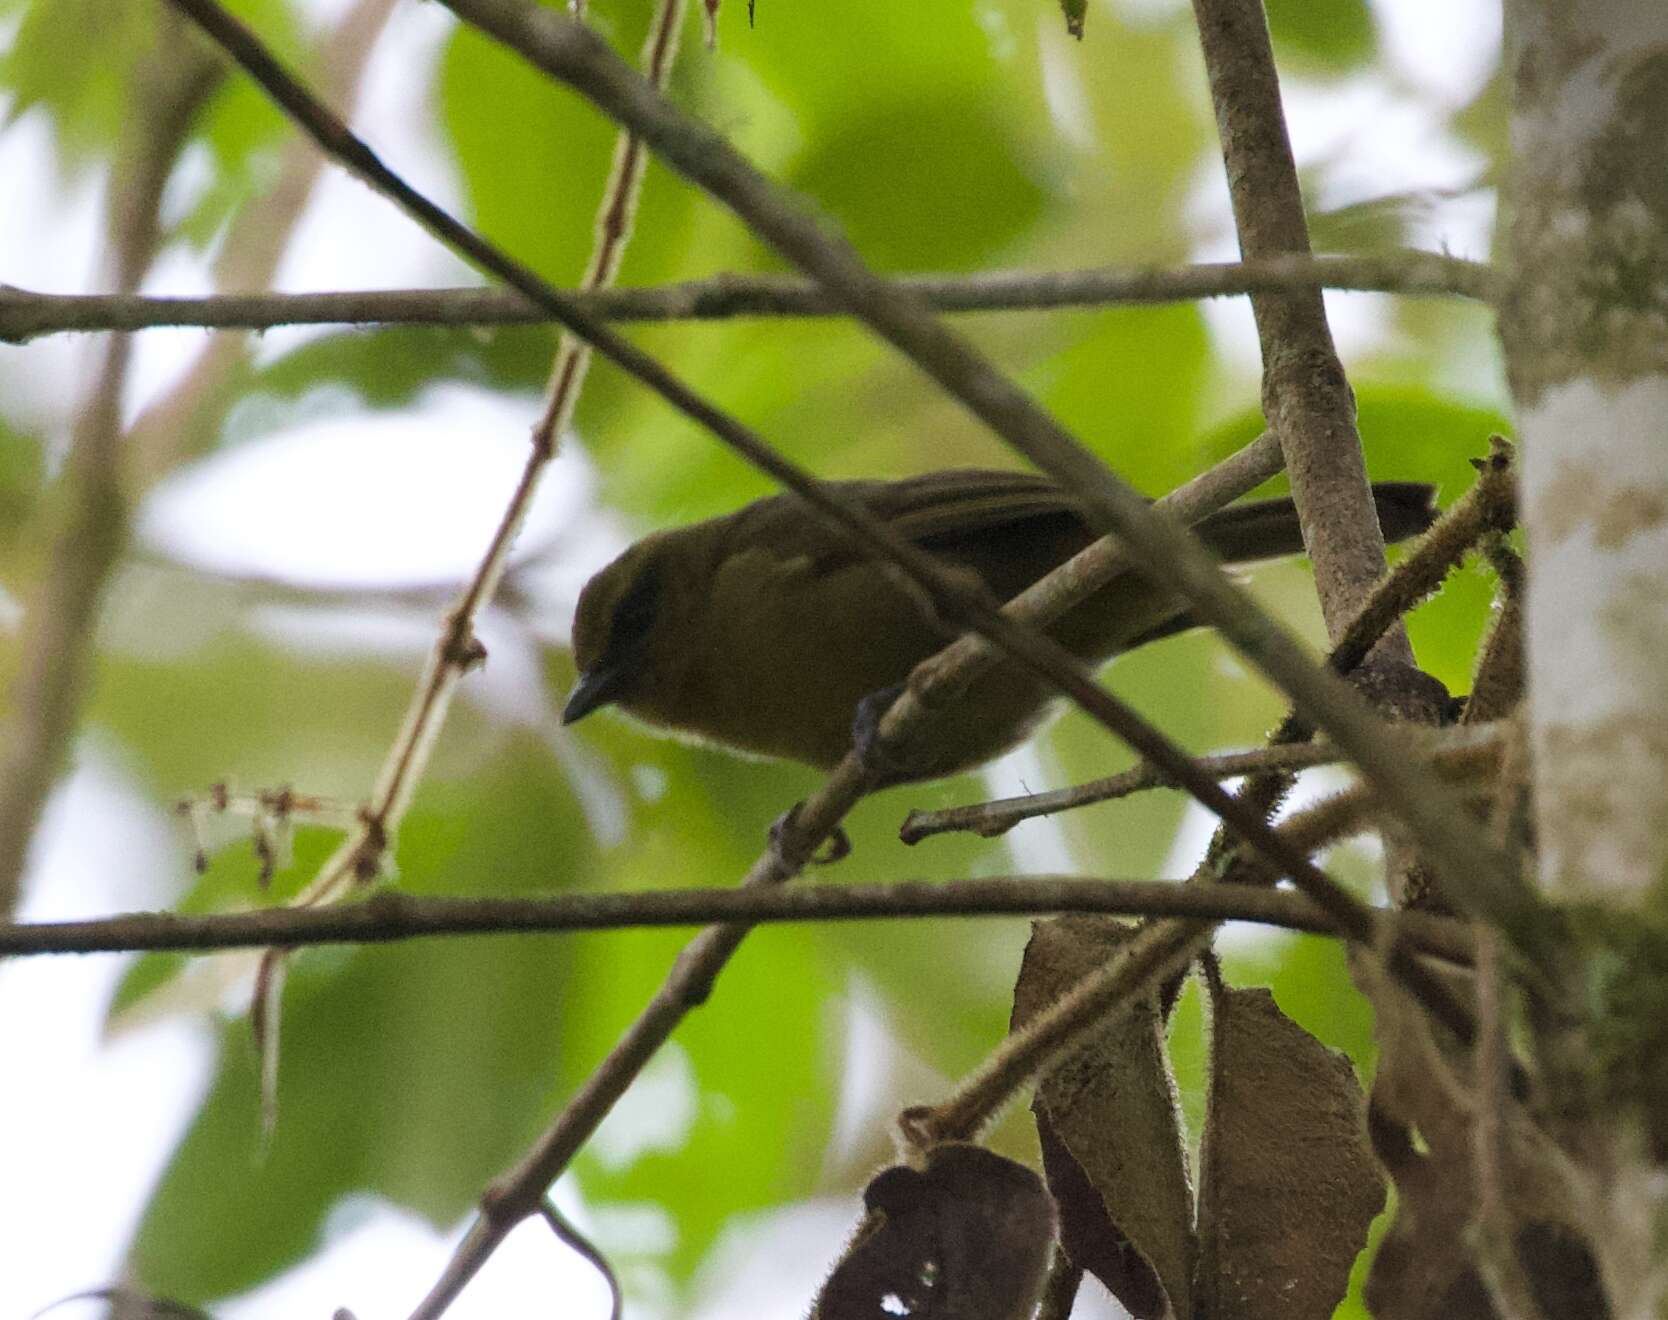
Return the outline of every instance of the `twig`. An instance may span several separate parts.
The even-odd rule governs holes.
[[[561,340],[551,372],[544,412],[532,431],[529,458],[477,570],[448,615],[365,810],[363,822],[321,874],[320,890],[327,891],[333,874],[368,879],[379,869],[383,852],[389,848],[462,677],[486,656],[474,633],[474,622],[501,582],[514,541],[531,505],[544,471],[556,454],[557,439],[570,419],[589,366],[590,349],[570,333]],[[630,234],[646,155],[641,141],[628,133],[621,134],[597,220],[596,240],[581,287],[588,290],[604,288],[614,280]],[[659,87],[669,78],[684,10],[683,0],[662,0],[643,53],[651,85]]]
[[[1139,571],[1179,593],[1204,623],[1215,627],[1337,743],[1380,789],[1388,808],[1404,820],[1456,899],[1493,922],[1529,960],[1550,965],[1562,940],[1553,919],[1516,886],[1511,861],[1475,831],[1459,807],[1413,772],[1403,737],[1377,717],[1358,694],[1314,664],[1298,642],[1225,575],[1189,533],[1149,511],[1145,502],[967,344],[936,321],[917,301],[897,295],[863,265],[854,251],[753,168],[718,135],[684,115],[640,80],[599,38],[557,12],[515,0],[445,0],[449,7],[586,96],[612,117],[631,126],[673,167],[731,207],[763,237],[818,281],[1015,448],[1080,496],[1100,529],[1118,534]]]
[[[117,333],[105,347],[100,368],[74,426],[63,478],[62,521],[53,531],[46,575],[27,606],[21,630],[17,676],[10,694],[10,713],[0,724],[0,915],[16,910],[28,848],[45,801],[68,755],[90,662],[95,626],[105,585],[126,538],[128,510],[121,461],[121,404],[130,358],[131,338]],[[172,24],[162,24],[155,47],[141,59],[135,72],[135,104],[113,174],[105,233],[114,257],[116,286],[124,291],[138,288],[158,249],[161,195],[195,113],[219,80],[218,65],[193,45],[181,47]]]
[[[1304,895],[1246,885],[1147,880],[1106,880],[1053,876],[1008,876],[946,882],[553,894],[523,898],[444,898],[380,890],[362,901],[329,907],[278,907],[250,912],[194,915],[165,912],[134,913],[82,920],[0,925],[0,957],[147,951],[197,951],[278,947],[291,949],[328,944],[377,944],[429,937],[563,933],[739,922],[750,924],[1046,914],[1072,912],[1243,920],[1317,934],[1336,934],[1337,924]],[[1396,930],[1423,951],[1463,964],[1470,959],[1470,932],[1465,922],[1421,913],[1396,915]]]
[[[610,1320],[620,1320],[623,1310],[623,1296],[617,1276],[611,1264],[601,1250],[597,1247],[563,1216],[551,1198],[547,1196],[541,1203],[541,1215],[558,1240],[581,1256],[602,1275],[610,1294]]]
[[[1450,296],[1490,301],[1494,273],[1484,264],[1416,248],[1367,256],[1283,256],[1260,260],[1145,269],[1105,267],[1055,271],[993,271],[962,275],[900,276],[893,286],[946,314],[1152,304],[1317,287],[1413,296]],[[460,326],[549,323],[548,311],[513,290],[469,287],[308,293],[223,293],[202,298],[127,294],[63,295],[0,285],[0,342],[19,344],[53,333],[192,327],[261,331],[295,324],[359,324]],[[594,318],[622,322],[845,315],[845,309],[813,282],[784,276],[724,274],[705,279],[648,287],[568,291],[575,305]]]
[[[1376,516],[1355,417],[1354,399],[1332,340],[1319,289],[1253,294],[1252,303],[1263,359],[1263,409],[1271,428],[1280,436],[1328,633],[1334,642],[1385,569],[1385,546]],[[1308,230],[1262,0],[1195,0],[1194,7],[1219,133],[1241,252],[1248,258],[1310,253]],[[1411,665],[1414,657],[1400,624],[1387,629],[1379,645],[1381,655]]]
[[[1383,812],[1369,784],[1357,784],[1328,796],[1282,819],[1279,829],[1294,847],[1314,852],[1375,826],[1372,818]],[[1432,774],[1460,786],[1482,778],[1492,782],[1511,750],[1520,731],[1515,722],[1503,722],[1498,726],[1491,726],[1488,738],[1476,741],[1466,738],[1455,741],[1429,763]],[[1211,865],[1244,880],[1243,867],[1256,873],[1260,863],[1235,857]],[[1260,878],[1267,882],[1278,878],[1263,870]],[[1477,795],[1469,793],[1466,801],[1477,803]]]
[[[1393,568],[1362,595],[1353,617],[1346,623],[1328,659],[1329,666],[1340,674],[1350,672],[1363,660],[1392,620],[1397,619],[1432,593],[1471,550],[1491,535],[1509,531],[1516,523],[1516,478],[1513,447],[1502,436],[1491,436],[1489,455],[1473,461],[1479,476],[1468,491],[1448,509]]]
[[[1123,797],[1151,789],[1176,787],[1158,769],[1144,763],[1117,774],[1063,789],[936,811],[911,811],[900,830],[900,838],[909,845],[936,834],[967,830],[983,837],[998,837],[1025,820]],[[1198,758],[1195,765],[1217,780],[1273,770],[1286,772],[1336,763],[1342,759],[1337,749],[1329,744],[1303,743],[1276,743],[1262,748]],[[1463,730],[1435,732],[1425,750],[1439,768],[1444,758],[1455,761],[1470,755],[1473,733],[1487,730],[1490,744],[1500,735],[1492,726],[1479,725]]]
[[[1476,1191],[1476,1218],[1471,1228],[1476,1238],[1478,1268],[1501,1312],[1515,1320],[1546,1320],[1517,1250],[1517,1217],[1506,1188],[1511,1158],[1507,1124],[1517,1105],[1512,1093],[1505,978],[1497,935],[1483,926],[1476,931],[1476,989],[1479,1030],[1474,1052],[1475,1103],[1472,1107],[1471,1150]]]
[[[1184,918],[1155,922],[1137,931],[1115,961],[1084,978],[1019,1031],[1005,1039],[944,1101],[932,1106],[911,1107],[897,1117],[902,1148],[926,1149],[943,1141],[970,1140],[1024,1087],[1050,1067],[1081,1041],[1084,1032],[1139,996],[1147,988],[1184,971],[1207,946],[1216,925],[1215,921]]]
[[[1022,821],[1130,796],[1150,789],[1174,787],[1157,768],[1143,762],[1123,772],[1058,790],[1024,795],[935,811],[910,811],[899,831],[900,840],[911,845],[934,835],[951,832],[970,832],[986,838],[1000,837]],[[1218,779],[1230,779],[1258,771],[1274,769],[1290,771],[1337,763],[1343,758],[1336,748],[1326,744],[1302,743],[1261,747],[1239,752],[1199,757],[1195,763],[1202,772]]]
[[[917,665],[878,728],[882,739],[905,739],[910,726],[956,698],[1000,657],[1001,649],[986,636],[971,632]],[[1002,612],[1012,619],[1040,629],[1084,601],[1130,565],[1116,537],[1098,539],[1007,603]],[[1282,458],[1277,438],[1267,431],[1248,445],[1157,501],[1154,507],[1183,525],[1193,525],[1279,472]]]

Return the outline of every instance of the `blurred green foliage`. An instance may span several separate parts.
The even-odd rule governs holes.
[[[1058,10],[1031,0],[854,0],[838,10],[766,0],[752,29],[738,5],[723,9],[717,50],[703,48],[693,16],[671,92],[840,226],[881,269],[958,271],[1183,260],[1195,242],[1191,195],[1217,149],[1186,9],[1094,7],[1081,44],[1066,39]],[[257,1285],[317,1247],[341,1198],[371,1192],[451,1225],[587,1074],[657,986],[687,934],[648,932],[562,938],[453,940],[309,953],[294,959],[285,1004],[279,1130],[263,1158],[248,1023],[224,1019],[214,1081],[146,1209],[132,1249],[136,1278],[162,1295],[207,1300]],[[691,1077],[690,1117],[670,1143],[623,1158],[587,1152],[576,1173],[591,1202],[658,1204],[678,1227],[674,1246],[651,1261],[681,1288],[733,1215],[860,1184],[866,1170],[831,1166],[824,1158],[845,1072],[846,997],[855,985],[879,996],[901,1045],[946,1077],[973,1067],[1003,1031],[1024,922],[874,923],[757,930],[678,1040]],[[413,892],[475,894],[733,884],[756,855],[768,823],[816,782],[811,774],[662,740],[606,715],[553,742],[462,702],[399,841],[397,883]],[[252,625],[243,598],[198,585],[147,597],[102,655],[91,717],[158,805],[217,780],[362,797],[411,690],[412,661],[299,652]],[[960,325],[1133,484],[1160,493],[1257,434],[1256,383],[1228,360],[1202,309],[1183,306],[965,318]],[[799,461],[831,477],[1014,460],[867,332],[832,319],[635,327],[632,336]],[[468,218],[524,261],[562,284],[582,271],[615,134],[580,100],[473,33],[455,33],[432,70],[433,130],[454,161]],[[1501,418],[1493,379],[1464,364],[1489,354],[1481,313],[1417,303],[1385,313],[1400,333],[1357,363],[1361,426],[1375,476],[1435,480],[1451,501]],[[262,358],[246,380],[274,427],[319,408],[406,408],[446,380],[530,393],[540,387],[556,337],[546,328],[329,330]],[[1089,875],[1152,876],[1169,867],[1183,799],[1161,792],[1022,827],[1005,842],[947,838],[905,850],[893,833],[906,808],[973,801],[987,786],[975,778],[880,794],[849,822],[857,857],[821,883],[1002,874],[1050,848]],[[17,27],[0,65],[13,116],[47,113],[65,173],[108,158],[156,19],[152,6],[80,0],[2,0]],[[768,489],[767,481],[600,362],[576,417],[605,505],[643,527],[724,511]],[[1210,638],[1192,634],[1118,662],[1108,680],[1139,709],[1197,750],[1252,744],[1281,716],[1281,702]],[[781,266],[729,213],[651,164],[623,280],[644,283]],[[244,79],[230,77],[195,129],[208,180],[172,221],[174,238],[199,249],[263,186],[288,129]],[[1272,983],[1285,1011],[1365,1066],[1371,1026],[1331,943],[1283,938],[1229,961],[1232,975]],[[1356,74],[1379,57],[1370,8],[1360,0],[1279,0],[1269,10],[1279,56],[1309,75]],[[246,840],[217,850],[208,873],[180,889],[184,912],[276,901],[304,882],[335,840],[303,829],[293,865],[261,896]],[[1421,658],[1461,691],[1492,584],[1468,569],[1412,622]],[[0,552],[19,545],[50,462],[46,442],[0,420]],[[224,1013],[225,994],[179,994],[196,959],[136,959],[111,1010],[116,1025],[155,1011]],[[1084,718],[1065,715],[1038,744],[1049,786],[1126,767],[1131,757]],[[317,73],[309,22],[279,0],[233,6],[304,73]],[[1187,997],[1174,1027],[1184,1102],[1196,1120],[1203,1072],[1196,997]],[[1258,591],[1318,638],[1305,572],[1285,565],[1258,574]],[[648,0],[592,0],[591,21],[634,57],[648,25]],[[1494,142],[1486,94],[1459,127]],[[564,650],[548,655],[555,690],[572,679]],[[28,588],[13,558],[5,590]]]

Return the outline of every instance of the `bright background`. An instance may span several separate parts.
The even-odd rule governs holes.
[[[124,1277],[231,1315],[403,1315],[434,1279],[483,1184],[525,1146],[655,989],[684,932],[441,941],[300,957],[290,978],[277,1141],[260,1152],[245,958],[41,959],[0,964],[0,1318]],[[42,919],[146,907],[220,908],[260,902],[248,840],[226,821],[208,875],[197,878],[171,802],[218,780],[362,798],[396,727],[447,592],[472,566],[515,477],[555,338],[548,330],[318,329],[269,332],[203,423],[200,451],[143,489],[136,540],[111,587],[85,725],[33,848],[24,918]],[[1041,0],[853,0],[836,8],[760,0],[756,28],[732,0],[709,52],[692,17],[673,91],[759,164],[815,199],[880,269],[953,271],[1227,259],[1234,241],[1189,6],[1164,0],[1092,4],[1081,44]],[[616,1262],[636,1316],[800,1314],[856,1215],[858,1189],[887,1155],[886,1120],[974,1065],[1004,1029],[1025,922],[993,921],[761,929],[559,1186],[558,1201]],[[399,882],[413,892],[475,894],[733,883],[756,854],[766,826],[815,776],[664,741],[609,715],[564,732],[553,718],[572,676],[565,631],[578,585],[636,532],[734,508],[768,483],[606,365],[598,365],[523,544],[513,603],[482,622],[491,663],[468,681],[398,846]],[[1325,251],[1374,251],[1399,241],[1485,257],[1503,127],[1497,7],[1486,0],[1285,0],[1270,4],[1300,165]],[[399,3],[374,51],[353,121],[399,170],[553,279],[571,283],[583,263],[613,130],[432,5]],[[1256,351],[1244,300],[1164,308],[987,315],[958,323],[1128,479],[1158,494],[1256,433]],[[154,16],[139,2],[102,22],[96,0],[0,0],[0,90],[12,112],[0,138],[0,281],[61,293],[103,288],[98,213],[133,61]],[[634,328],[633,337],[804,464],[831,477],[1010,462],[1005,451],[865,333],[834,322],[741,322]],[[895,842],[903,812],[1109,773],[1131,758],[1070,714],[983,777],[884,793],[852,817],[856,855],[825,883],[1069,869],[1109,876],[1185,875],[1209,824],[1168,793],[1025,825],[1002,841]],[[1456,303],[1331,295],[1328,307],[1356,386],[1373,475],[1434,480],[1453,499],[1501,416],[1504,395],[1485,311]],[[14,667],[19,613],[41,570],[38,514],[98,343],[63,335],[0,350],[0,679]],[[172,238],[147,290],[204,293],[229,220],[270,182],[287,126],[235,75],[202,121],[166,198]],[[327,169],[281,266],[284,290],[455,284],[472,276],[359,184]],[[1109,681],[1193,749],[1248,746],[1280,715],[1279,703],[1208,638],[1189,635],[1118,663]],[[781,268],[729,215],[652,167],[624,283]],[[1229,974],[1271,984],[1288,1013],[1368,1067],[1371,1029],[1328,942],[1231,931]],[[600,1283],[537,1224],[519,1229],[454,1311],[458,1316],[607,1313]],[[1489,586],[1471,569],[1414,621],[1420,659],[1461,692]],[[201,331],[142,334],[127,412],[138,416],[209,342]],[[296,61],[345,0],[250,0],[237,6]],[[1264,598],[1318,636],[1307,575],[1293,564],[1258,574]],[[645,0],[592,0],[591,21],[634,57],[648,19]],[[1189,997],[1174,1029],[1185,1106],[1201,1110],[1198,1010]],[[304,829],[273,897],[295,890],[333,841]],[[1016,1108],[994,1141],[1022,1159],[1034,1153],[1025,1112]],[[1366,886],[1372,868],[1355,852],[1335,868]]]

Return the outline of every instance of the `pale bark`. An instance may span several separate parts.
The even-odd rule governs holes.
[[[1499,322],[1521,429],[1524,520],[1529,537],[1528,649],[1542,879],[1552,894],[1634,906],[1659,887],[1668,859],[1668,477],[1668,5],[1630,0],[1591,0],[1579,5],[1521,0],[1510,8],[1507,57],[1514,97],[1506,286]]]

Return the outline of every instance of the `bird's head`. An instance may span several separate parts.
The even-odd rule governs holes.
[[[580,594],[573,622],[573,651],[579,678],[563,710],[563,724],[570,724],[605,705],[652,703],[658,688],[679,669],[672,638],[677,613],[672,564],[661,536],[638,542],[591,578]]]

